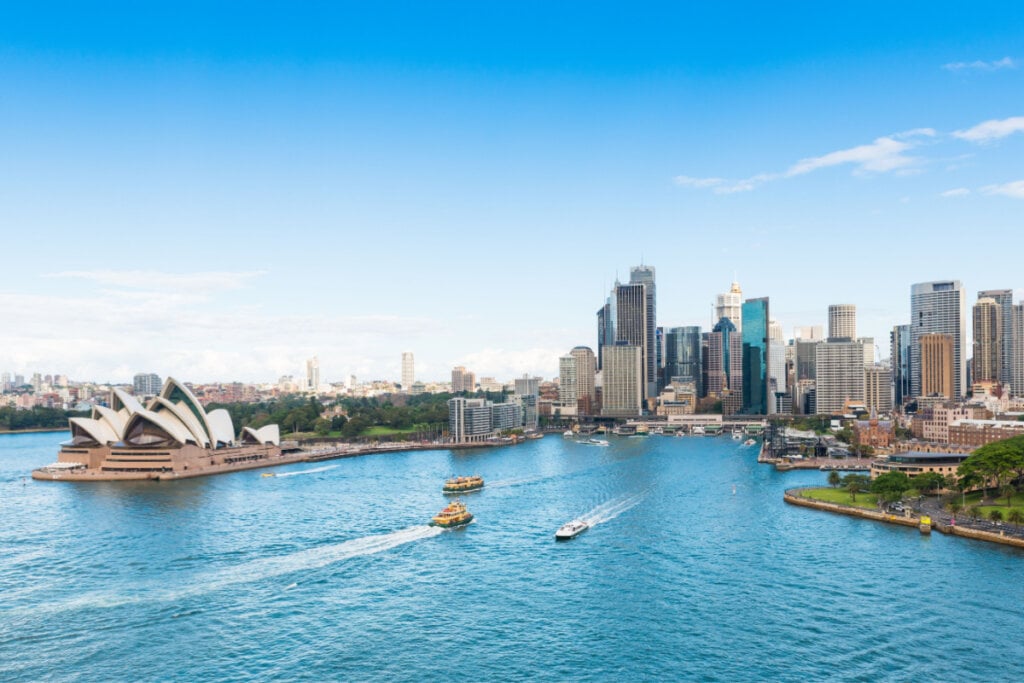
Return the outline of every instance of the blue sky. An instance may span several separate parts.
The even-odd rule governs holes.
[[[0,9],[0,223],[6,276],[0,286],[0,371],[65,373],[79,379],[126,379],[141,370],[195,380],[267,380],[300,372],[304,358],[317,353],[326,379],[398,377],[401,350],[415,351],[419,377],[444,378],[455,363],[504,379],[522,371],[553,376],[559,355],[578,343],[594,345],[594,315],[610,283],[642,259],[657,268],[660,325],[707,324],[711,300],[737,276],[747,296],[766,296],[783,327],[824,323],[829,303],[856,303],[861,333],[882,338],[908,315],[911,282],[959,278],[969,290],[1024,287],[1024,14],[1014,3],[741,3],[719,4],[518,3],[338,3],[177,3],[156,9],[123,4],[28,3]]]

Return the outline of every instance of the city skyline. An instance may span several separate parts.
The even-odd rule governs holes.
[[[0,137],[8,163],[2,166],[6,279],[0,287],[0,370],[56,372],[80,379],[128,381],[139,371],[203,381],[273,381],[282,374],[301,376],[305,360],[317,354],[325,380],[400,378],[400,351],[415,349],[417,377],[441,379],[460,364],[483,376],[557,375],[558,358],[580,343],[597,350],[593,314],[613,284],[641,262],[658,268],[658,326],[710,328],[713,299],[736,279],[748,298],[768,297],[788,339],[794,327],[826,324],[829,304],[855,304],[858,334],[873,338],[885,357],[890,328],[909,321],[911,283],[961,280],[970,306],[979,291],[1024,287],[1013,275],[1024,241],[1019,226],[1024,198],[1024,55],[1020,49],[1024,20],[1011,4],[966,8],[942,2],[926,13],[886,4],[881,25],[869,4],[855,11],[747,6],[739,23],[733,8],[653,6],[649,13],[624,15],[611,6],[497,9],[462,6],[408,8],[399,21],[382,9],[323,8],[261,16],[205,7],[88,9],[68,4],[50,21],[30,6],[12,8],[0,29],[5,100]],[[496,298],[493,281],[516,267],[516,296]],[[999,246],[978,259],[965,245],[981,238]]]

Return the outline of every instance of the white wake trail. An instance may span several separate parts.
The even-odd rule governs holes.
[[[327,471],[335,468],[339,465],[335,464],[311,469],[291,472],[278,473],[274,475],[278,478],[310,474],[312,474]]]
[[[601,504],[580,518],[583,521],[592,527],[612,520],[639,504],[646,496],[646,491],[638,493],[624,495]]]

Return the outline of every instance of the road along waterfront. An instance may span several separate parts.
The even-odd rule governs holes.
[[[1015,677],[1024,649],[1012,636],[1024,623],[1024,588],[1019,580],[1024,551],[810,510],[782,503],[784,489],[825,483],[825,472],[781,472],[756,464],[756,451],[726,437],[610,437],[606,448],[551,437],[512,448],[415,451],[280,467],[275,472],[303,475],[263,478],[258,470],[171,482],[110,482],[54,485],[25,479],[32,468],[48,461],[63,434],[0,436],[0,679],[5,681],[66,680],[440,680],[455,670],[469,680],[1004,680]],[[438,532],[425,524],[445,503],[440,487],[451,474],[480,474],[488,486],[462,498],[477,519],[465,529]],[[571,543],[557,544],[552,534],[564,521],[591,515],[597,525]]]

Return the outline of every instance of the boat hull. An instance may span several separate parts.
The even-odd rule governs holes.
[[[434,526],[442,528],[454,528],[467,525],[473,521],[474,517],[471,513],[468,517],[457,521],[447,522],[430,521],[430,526]]]
[[[564,527],[555,532],[555,537],[556,541],[565,541],[573,539],[586,531],[590,528],[589,525],[583,525],[585,526],[568,529]]]
[[[457,494],[473,492],[479,491],[483,489],[485,485],[481,484],[473,487],[465,488],[455,488],[443,487],[443,494]]]

